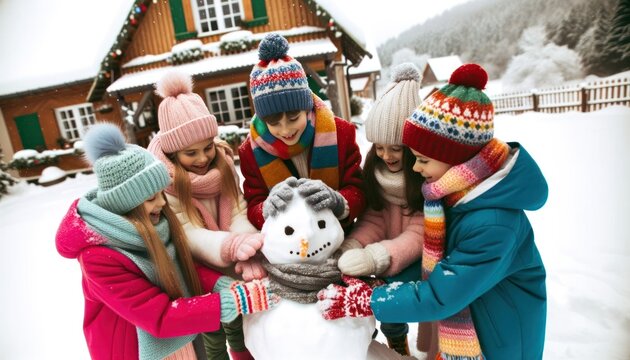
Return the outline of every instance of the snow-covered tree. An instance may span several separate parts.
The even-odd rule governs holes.
[[[503,86],[507,89],[514,91],[559,85],[566,81],[579,78],[583,75],[580,64],[580,58],[578,54],[566,46],[559,46],[547,41],[544,28],[538,25],[524,31],[519,43],[522,53],[514,57],[510,63],[503,77]]]
[[[4,195],[8,194],[8,187],[13,185],[18,181],[12,177],[8,172],[8,165],[4,162],[3,157],[2,149],[0,149],[0,199]]]
[[[581,57],[583,67],[586,73],[598,75],[608,75],[615,72],[611,70],[610,64],[613,60],[611,57],[606,45],[611,28],[611,15],[605,8],[601,8],[596,14],[596,19],[591,27],[581,38],[576,47],[577,50]]]
[[[630,0],[619,0],[617,6],[607,41],[605,47],[606,52],[608,53],[613,61],[612,67],[616,71],[622,71],[630,69]]]

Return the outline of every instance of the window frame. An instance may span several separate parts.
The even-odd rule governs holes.
[[[209,30],[205,32],[202,29],[202,20],[200,16],[200,10],[196,0],[191,0],[196,31],[199,37],[213,35],[242,29],[242,27],[235,22],[232,27],[226,27],[225,22],[227,15],[223,14],[222,1],[223,0],[203,0],[206,8],[211,6],[214,8],[217,21],[218,29],[212,31],[209,19],[208,18],[203,21],[208,23]],[[239,13],[231,13],[230,15],[233,20],[237,14],[241,22],[244,21],[244,11],[243,0],[228,0],[230,7],[233,3],[237,3],[239,7]],[[212,5],[207,4],[212,1]]]
[[[230,121],[221,122],[221,120],[217,116],[217,122],[221,125],[239,125],[240,127],[244,127],[246,123],[252,118],[254,114],[251,97],[246,82],[241,82],[237,83],[203,89],[206,97],[206,105],[211,113],[216,116],[215,112],[213,110],[212,105],[213,103],[210,98],[210,93],[215,92],[224,91],[226,96],[225,100],[227,103],[227,112],[230,117]],[[232,89],[238,89],[239,93],[239,99],[242,101],[245,96],[249,103],[249,107],[244,107],[241,102],[241,106],[238,110],[235,106],[234,101],[236,100],[232,95]],[[236,119],[236,114],[237,110],[243,111],[244,118],[240,119]],[[247,94],[242,94],[239,90],[243,87],[247,90]],[[244,111],[249,110],[250,116],[248,117]]]
[[[93,104],[88,102],[89,103],[84,103],[61,107],[54,109],[57,123],[61,137],[70,142],[81,140],[90,126],[96,124],[97,120]],[[72,111],[75,123],[74,127],[67,129],[63,126],[65,121],[70,125],[70,118],[64,119],[62,117],[62,113],[66,113],[66,117],[68,111]],[[88,110],[86,115],[80,115],[80,109]],[[88,120],[88,124],[84,126],[82,117],[86,117]],[[78,136],[68,137],[68,133],[74,134],[75,130]]]

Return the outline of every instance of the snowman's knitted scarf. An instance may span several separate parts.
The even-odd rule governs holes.
[[[333,283],[341,283],[341,273],[337,266],[337,259],[328,259],[324,264],[306,264],[302,263],[292,264],[271,264],[265,259],[262,264],[267,271],[270,281],[270,289],[274,294],[278,294],[281,298],[291,300],[299,303],[306,304],[317,302],[317,293],[322,289]]]
[[[441,178],[434,182],[422,184],[422,192],[425,198],[424,209],[424,239],[422,261],[422,279],[426,280],[439,262],[444,258],[446,246],[446,226],[444,210],[444,205],[451,208],[466,194],[484,180],[499,170],[507,158],[510,150],[509,145],[497,139],[492,139],[476,156],[462,164],[451,167]],[[439,353],[437,359],[454,360],[485,360],[477,335],[468,305],[462,310],[449,318],[438,321],[438,333]]]

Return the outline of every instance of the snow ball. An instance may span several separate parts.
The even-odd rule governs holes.
[[[66,172],[63,170],[55,166],[50,166],[45,168],[42,172],[42,174],[38,180],[39,183],[42,184],[50,183],[55,181],[64,179],[66,176]]]

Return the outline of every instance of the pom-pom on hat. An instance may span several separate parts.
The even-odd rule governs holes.
[[[159,135],[161,139],[162,149],[165,153],[173,153],[203,140],[217,136],[218,132],[218,127],[216,119],[209,111],[205,103],[199,95],[193,92],[193,82],[191,76],[178,72],[172,71],[163,76],[158,82],[156,91],[163,99],[158,108]]]
[[[476,155],[493,137],[493,119],[494,111],[493,104],[483,91],[488,79],[487,74],[483,68],[476,64],[465,64],[456,69],[449,79],[449,83],[426,98],[405,122],[403,130],[403,143],[414,150],[428,157],[453,165],[461,164]]]
[[[84,139],[84,147],[87,159],[92,163],[94,172],[96,173],[98,185],[97,194],[94,202],[101,207],[116,214],[123,215],[138,206],[158,192],[166,188],[170,182],[170,178],[166,166],[145,149],[136,145],[126,144],[123,134],[116,125],[108,123],[102,123],[91,126]]]
[[[269,115],[290,111],[309,110],[313,108],[312,92],[309,87],[306,75],[300,63],[288,55],[289,44],[285,38],[276,33],[270,33],[259,43],[259,63],[254,66],[250,76],[250,89],[254,104],[256,114],[260,117],[265,117]]]
[[[365,122],[365,127],[367,140],[374,143],[393,145],[402,145],[402,131],[405,120],[414,110],[420,103],[419,93],[421,76],[417,67],[411,63],[403,63],[392,69],[392,81],[388,86],[384,94],[375,102],[370,111]]]

